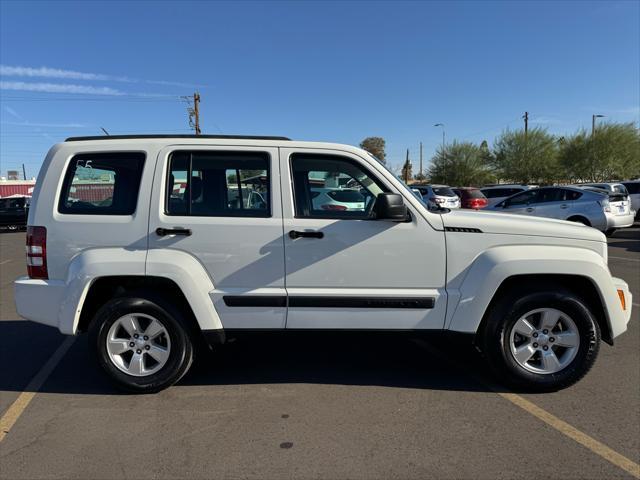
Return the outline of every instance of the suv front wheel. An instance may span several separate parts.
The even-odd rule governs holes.
[[[578,295],[558,287],[552,291],[516,292],[506,295],[494,305],[488,316],[486,326],[481,334],[480,343],[490,365],[500,379],[517,388],[534,391],[553,391],[568,387],[578,381],[590,370],[598,354],[600,341],[600,329],[587,305]]]
[[[176,309],[158,299],[136,297],[116,297],[99,309],[89,327],[90,343],[95,350],[98,362],[117,386],[126,390],[139,393],[150,393],[159,391],[177,382],[188,370],[193,360],[194,354],[192,342],[182,314]]]

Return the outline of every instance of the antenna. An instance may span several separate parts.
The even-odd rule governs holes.
[[[105,128],[101,127],[100,127],[103,132],[104,132],[106,136],[110,136],[110,135]]]

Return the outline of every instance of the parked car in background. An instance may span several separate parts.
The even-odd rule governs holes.
[[[627,210],[621,212],[615,196],[612,206],[608,192],[594,187],[543,187],[525,191],[508,198],[489,209],[503,212],[567,220],[582,223],[587,226],[591,226],[611,235],[615,229],[630,226],[633,222],[633,215]]]
[[[482,193],[488,200],[488,207],[492,207],[509,197],[518,193],[526,191],[535,187],[536,186],[524,185],[511,185],[505,184],[503,185],[487,186],[480,189]]]
[[[608,201],[605,206],[605,212],[608,222],[607,230],[605,232],[608,236],[612,235],[617,229],[628,227],[633,225],[636,213],[631,207],[631,203],[630,198],[623,186],[621,185],[608,189],[603,189],[598,186],[584,185],[579,185],[578,188],[607,195]]]
[[[636,220],[640,220],[640,180],[634,180],[630,181],[620,182],[624,185],[628,192],[631,203],[631,208],[636,211]]]
[[[353,189],[327,188],[317,188],[311,187],[311,194],[313,206],[315,210],[338,211],[360,211],[365,208],[365,196],[359,190]]]
[[[430,184],[426,185],[412,185],[412,188],[420,191],[422,195],[423,200],[429,208],[434,209],[441,208],[456,209],[460,208],[460,199],[449,186],[443,185]]]
[[[457,187],[452,189],[456,195],[460,198],[461,208],[472,209],[476,209],[476,210],[484,208],[488,206],[488,200],[480,190],[479,188],[471,187]]]
[[[0,198],[0,228],[12,231],[18,230],[26,228],[29,208],[29,203],[30,197],[21,196],[19,197]]]

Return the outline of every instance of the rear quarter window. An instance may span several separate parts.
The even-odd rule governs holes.
[[[140,152],[112,152],[106,153],[79,154],[73,157],[68,165],[63,184],[58,207],[59,212],[65,214],[100,215],[130,215],[135,212],[145,158],[145,154]]]

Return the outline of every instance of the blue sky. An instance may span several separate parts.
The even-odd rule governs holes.
[[[521,1],[485,2],[234,2],[37,2],[1,0],[0,5],[0,140],[1,173],[26,163],[28,176],[35,175],[49,146],[67,136],[101,134],[100,126],[113,133],[189,133],[185,107],[178,97],[200,91],[203,133],[287,135],[292,138],[358,144],[365,136],[378,135],[387,139],[388,162],[399,166],[408,147],[415,165],[420,141],[424,142],[425,158],[430,158],[441,139],[441,131],[432,125],[444,122],[448,140],[490,141],[505,128],[521,128],[523,111],[530,111],[531,126],[544,126],[554,133],[568,133],[590,125],[592,113],[606,114],[608,121],[638,121],[640,117],[640,1],[581,2]]]

